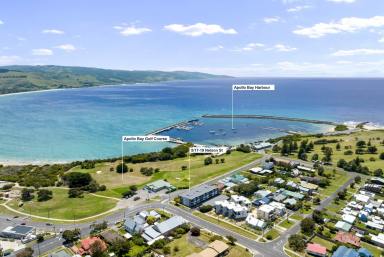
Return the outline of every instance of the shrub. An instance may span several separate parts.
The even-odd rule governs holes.
[[[200,232],[200,228],[196,227],[192,227],[191,230],[191,235],[194,236],[200,236],[201,230]]]
[[[214,208],[210,205],[204,205],[199,208],[200,212],[205,213],[209,212]]]

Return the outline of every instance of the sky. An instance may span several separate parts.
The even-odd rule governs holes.
[[[81,66],[130,70],[175,70],[196,71],[237,76],[255,76],[349,77],[384,77],[384,0],[378,0],[160,0],[54,0],[35,0],[31,1],[15,0],[2,0],[0,11],[0,65],[54,65]]]

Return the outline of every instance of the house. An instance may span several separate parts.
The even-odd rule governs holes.
[[[265,162],[262,167],[264,170],[270,170],[274,167],[274,163],[272,162]]]
[[[304,195],[300,193],[287,190],[283,190],[282,193],[284,195],[288,197],[289,197],[293,198],[297,200],[301,200],[304,199],[305,196]]]
[[[286,198],[287,200],[287,196],[281,193],[282,194],[278,194],[273,197],[273,200],[277,202],[283,202]]]
[[[260,142],[262,143],[255,144],[254,143],[253,148],[257,151],[269,148],[273,145],[272,144],[268,142]]]
[[[300,186],[296,183],[292,181],[288,181],[286,185],[286,186],[296,189],[300,188],[298,187]]]
[[[118,240],[124,240],[124,239],[120,234],[115,231],[111,230],[107,230],[100,233],[100,235],[101,239],[106,242],[106,243],[111,244],[115,241]]]
[[[372,221],[368,221],[366,224],[367,227],[373,229],[380,231],[383,231],[384,226],[383,225]]]
[[[225,256],[228,252],[229,246],[225,243],[219,240],[215,240],[215,241],[209,244],[205,249],[198,253],[194,253],[187,256],[185,257],[220,257]]]
[[[170,192],[176,190],[176,187],[175,187],[169,183],[163,180],[159,180],[155,181],[146,185],[144,188],[145,189],[150,192],[158,192],[165,189]]]
[[[159,220],[161,217],[161,215],[154,210],[150,210],[152,211],[147,212],[149,211],[141,211],[138,215],[142,217],[145,221],[149,216],[156,218],[154,219]]]
[[[306,252],[311,255],[316,256],[323,257],[327,256],[327,248],[319,244],[313,243],[308,243],[306,248]]]
[[[345,244],[350,244],[357,247],[360,247],[360,238],[357,236],[351,233],[343,232],[340,231],[336,234],[335,239],[335,240]]]
[[[352,226],[352,225],[346,222],[342,221],[338,221],[335,225],[335,229],[336,227],[337,229],[342,231],[349,232],[351,230]]]
[[[371,252],[370,253],[368,249],[364,248],[360,248],[358,251],[360,257],[373,257],[373,254]]]
[[[251,168],[250,171],[250,172],[254,174],[258,174],[264,169],[260,167],[253,167],[255,168]]]
[[[300,184],[300,186],[308,189],[311,190],[311,194],[312,192],[317,190],[319,186],[315,184],[310,183],[305,181],[301,181]]]
[[[281,185],[285,183],[285,180],[279,177],[274,180],[274,184],[279,185]]]
[[[379,193],[380,193],[383,187],[383,185],[373,184],[365,184],[363,188],[368,191],[370,192]]]
[[[322,179],[318,177],[302,176],[301,179],[302,181],[306,181],[306,182],[314,184],[319,185],[319,183],[320,183]]]
[[[356,216],[355,216],[348,214],[343,214],[342,216],[342,220],[350,224],[353,224],[356,219]]]
[[[371,241],[376,245],[380,247],[384,247],[384,234],[382,233],[377,234],[379,235],[374,235],[371,237]]]
[[[132,218],[130,217],[126,219],[124,223],[124,227],[127,232],[131,234],[137,233],[141,233],[148,224],[146,224],[146,220],[141,216],[137,215]]]
[[[151,245],[156,241],[160,239],[163,239],[164,237],[161,233],[154,229],[154,226],[150,226],[146,228],[141,235],[146,241],[148,245]]]
[[[234,202],[230,202],[226,200],[222,201],[216,201],[215,204],[215,212],[222,215],[235,219],[245,219],[247,216],[248,212],[248,208],[245,206],[243,206]]]
[[[359,255],[357,251],[351,248],[349,248],[345,246],[339,246],[336,251],[332,254],[332,257],[359,257]]]
[[[189,191],[185,192],[180,195],[182,204],[188,207],[193,208],[214,197],[215,196],[219,195],[219,191],[217,187],[204,184],[195,188],[193,188]]]
[[[259,219],[257,217],[257,213],[249,213],[246,219],[246,224],[247,224],[252,227],[258,229],[262,230],[267,226],[267,222],[263,221],[265,220]]]
[[[370,198],[370,196],[362,194],[356,194],[355,193],[354,198],[356,201],[356,202],[365,204],[369,202]]]
[[[23,239],[31,237],[34,237],[35,232],[35,228],[30,226],[18,225],[14,226],[10,226],[1,231],[0,236],[8,238],[19,239]]]
[[[285,204],[278,202],[272,201],[269,205],[275,208],[275,211],[276,215],[281,216],[282,216],[286,213],[286,209]]]
[[[186,223],[186,222],[182,217],[178,216],[174,216],[156,225],[154,225],[154,229],[159,232],[163,235],[167,235],[172,231],[182,225]]]
[[[229,177],[230,181],[231,182],[237,184],[241,184],[248,183],[249,181],[249,179],[244,176],[240,174],[235,174]]]
[[[291,172],[291,176],[294,177],[298,177],[301,173],[298,169],[292,169]]]
[[[275,209],[274,207],[267,204],[263,205],[261,205],[257,210],[257,218],[265,220],[271,220],[275,218]]]
[[[244,206],[250,207],[249,206],[251,205],[251,201],[246,197],[237,195],[231,195],[231,201],[241,205]]]
[[[255,195],[257,199],[261,199],[265,197],[271,196],[272,194],[272,192],[268,190],[259,190],[255,192],[254,195]]]
[[[292,198],[290,198],[283,201],[283,202],[288,209],[292,209],[296,206],[297,202],[298,201]]]
[[[376,177],[372,177],[370,180],[371,183],[380,185],[384,185],[384,179],[382,178]]]
[[[297,169],[302,171],[307,172],[313,173],[316,171],[312,168],[301,165],[300,165],[296,167]]]
[[[267,197],[265,197],[261,199],[257,199],[253,201],[253,203],[255,206],[259,206],[265,204],[267,204],[271,202],[271,199]]]
[[[92,245],[95,245],[93,244],[98,243],[101,249],[101,251],[106,251],[107,249],[105,242],[98,237],[89,237],[82,240],[81,239],[81,244],[79,248],[78,247],[76,253],[80,255],[84,255],[87,254],[92,255]]]

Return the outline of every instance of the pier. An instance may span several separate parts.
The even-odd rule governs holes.
[[[146,134],[147,135],[155,135],[171,130],[171,129],[188,127],[191,123],[198,122],[198,119],[191,119],[193,120],[189,120],[176,123],[162,128],[160,128]],[[186,142],[180,139],[174,138],[170,138],[170,142],[172,143],[179,144],[184,144],[188,142]]]
[[[238,119],[263,119],[280,120],[289,121],[300,122],[318,124],[332,125],[333,126],[339,125],[340,124],[335,122],[329,121],[320,120],[306,119],[301,118],[285,117],[281,116],[261,115],[239,115],[221,114],[216,115],[212,114],[206,114],[201,117],[206,118],[222,118],[231,119],[232,117]]]

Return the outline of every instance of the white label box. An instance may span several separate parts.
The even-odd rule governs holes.
[[[275,85],[273,84],[235,84],[232,86],[232,90],[235,91],[274,91],[275,89]]]
[[[221,154],[226,152],[228,148],[226,147],[190,147],[189,149],[189,153],[194,154]]]
[[[122,136],[122,142],[166,142],[170,141],[170,137],[169,136],[153,135],[147,135],[143,136]]]

